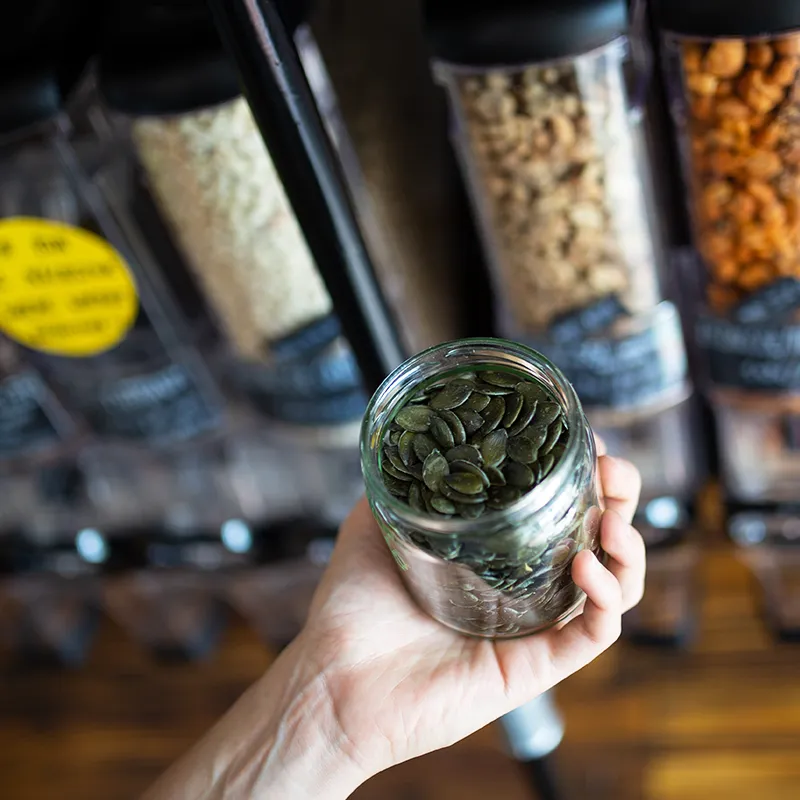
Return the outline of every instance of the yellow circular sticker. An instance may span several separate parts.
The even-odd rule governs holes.
[[[104,240],[93,233],[64,224],[41,219],[16,217],[0,220],[0,330],[13,340],[32,349],[60,356],[85,357],[96,355],[115,347],[126,335],[135,322],[138,312],[138,295],[132,275],[119,253]]]

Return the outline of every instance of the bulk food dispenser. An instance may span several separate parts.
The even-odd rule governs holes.
[[[643,99],[648,79],[636,47],[643,31],[632,32],[625,0],[538,0],[534,2],[471,3],[467,8],[430,0],[424,6],[434,76],[447,92],[452,112],[451,133],[473,203],[493,282],[498,333],[542,351],[564,371],[575,387],[595,430],[605,438],[611,453],[627,457],[641,468],[644,486],[639,527],[652,544],[681,541],[689,525],[689,508],[697,483],[691,392],[678,310],[666,297],[661,281],[665,247],[652,185],[643,128]],[[668,583],[682,583],[681,599],[654,597],[652,602],[677,607],[679,613],[653,614],[654,637],[670,641],[684,634],[690,571],[682,555],[678,567],[667,564]]]
[[[795,546],[800,528],[800,452],[797,435],[800,410],[800,177],[800,8],[794,3],[746,0],[727,4],[705,1],[658,3],[657,18],[663,32],[666,74],[694,232],[694,254],[682,279],[692,300],[690,315],[703,383],[714,410],[729,517],[727,527],[763,585],[770,622],[780,634],[796,636],[800,630],[797,584],[799,563]]]

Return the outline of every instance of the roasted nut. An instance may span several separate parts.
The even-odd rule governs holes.
[[[745,191],[738,191],[730,202],[729,208],[731,215],[738,224],[744,224],[752,221],[756,214],[757,208],[757,203],[754,197]]]
[[[772,151],[760,150],[754,150],[744,156],[743,161],[743,168],[749,177],[758,180],[768,180],[777,176],[782,170],[781,160],[778,154]]]
[[[748,120],[751,115],[751,110],[746,103],[739,99],[731,97],[723,99],[716,104],[717,113],[720,118],[728,118],[736,120]]]
[[[777,38],[773,45],[776,53],[777,53],[781,56],[800,56],[800,38],[798,38],[797,34],[791,34],[784,37]]]
[[[699,45],[691,44],[685,44],[683,51],[683,65],[687,73],[692,73],[699,72],[702,67],[703,55],[702,50]]]
[[[739,266],[736,260],[732,258],[727,258],[714,264],[712,271],[715,278],[722,283],[734,283],[739,275]]]
[[[793,57],[791,58],[783,58],[777,61],[768,74],[768,81],[779,86],[784,87],[791,85],[794,81],[796,77],[798,69],[798,59]]]
[[[750,44],[748,48],[747,63],[756,68],[764,70],[772,64],[774,55],[772,47],[768,44],[764,42]]]
[[[710,307],[719,314],[724,314],[738,302],[739,298],[738,294],[735,290],[728,287],[716,285],[710,285],[707,290]]]
[[[709,48],[704,59],[704,68],[713,75],[723,78],[730,78],[736,76],[744,67],[747,57],[747,48],[744,41],[735,39],[716,41]]]
[[[713,75],[705,73],[690,73],[687,77],[687,85],[690,90],[701,96],[710,96],[716,94],[718,83],[718,78]]]
[[[773,279],[773,274],[769,263],[759,261],[746,268],[741,272],[738,282],[741,287],[746,290],[752,292],[770,283]]]
[[[725,181],[716,181],[706,186],[702,194],[701,201],[701,213],[705,220],[709,222],[714,222],[721,219],[725,210],[726,204],[730,201],[733,194],[733,190],[732,185]]]

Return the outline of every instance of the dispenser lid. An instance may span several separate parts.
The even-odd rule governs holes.
[[[665,31],[689,36],[722,37],[728,36],[749,37],[781,33],[800,28],[800,3],[795,0],[655,0],[655,15],[658,26]]]
[[[74,0],[68,4],[60,0],[27,0],[23,3],[5,3],[0,11],[0,25],[6,33],[0,53],[0,134],[15,132],[53,117],[61,108],[64,95],[78,79],[91,53],[94,31],[91,24],[82,20],[86,5],[85,0]]]
[[[98,87],[107,104],[116,110],[135,115],[152,115],[185,113],[231,100],[240,94],[238,76],[221,43],[204,0],[111,0],[106,7],[98,64]]]
[[[628,26],[627,0],[498,0],[470,0],[457,4],[449,0],[425,0],[424,19],[428,39],[434,58],[455,64],[481,66],[496,66],[534,63],[583,54],[606,44],[627,32]]]

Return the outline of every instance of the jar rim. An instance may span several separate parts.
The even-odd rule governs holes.
[[[361,427],[360,450],[362,471],[370,501],[401,516],[407,521],[424,529],[427,535],[464,536],[485,531],[488,518],[505,525],[536,512],[547,505],[573,472],[584,446],[589,446],[592,461],[596,458],[594,438],[584,434],[588,424],[576,392],[561,370],[542,354],[518,342],[497,338],[481,337],[460,339],[433,346],[406,360],[388,375],[369,401]],[[471,365],[508,366],[491,360],[492,351],[517,359],[516,369],[535,377],[524,365],[531,363],[547,371],[561,394],[556,400],[563,404],[568,426],[568,437],[563,456],[549,474],[536,486],[502,511],[493,512],[475,519],[457,517],[438,519],[428,514],[417,512],[407,503],[390,493],[382,480],[378,459],[387,429],[404,399],[408,398],[418,383],[452,371],[444,368],[423,376],[411,383],[407,381],[409,372],[420,371],[434,355],[447,357],[466,356],[467,360],[453,365],[453,369],[470,364],[469,355],[476,358]],[[382,422],[375,424],[375,409],[382,409]]]

